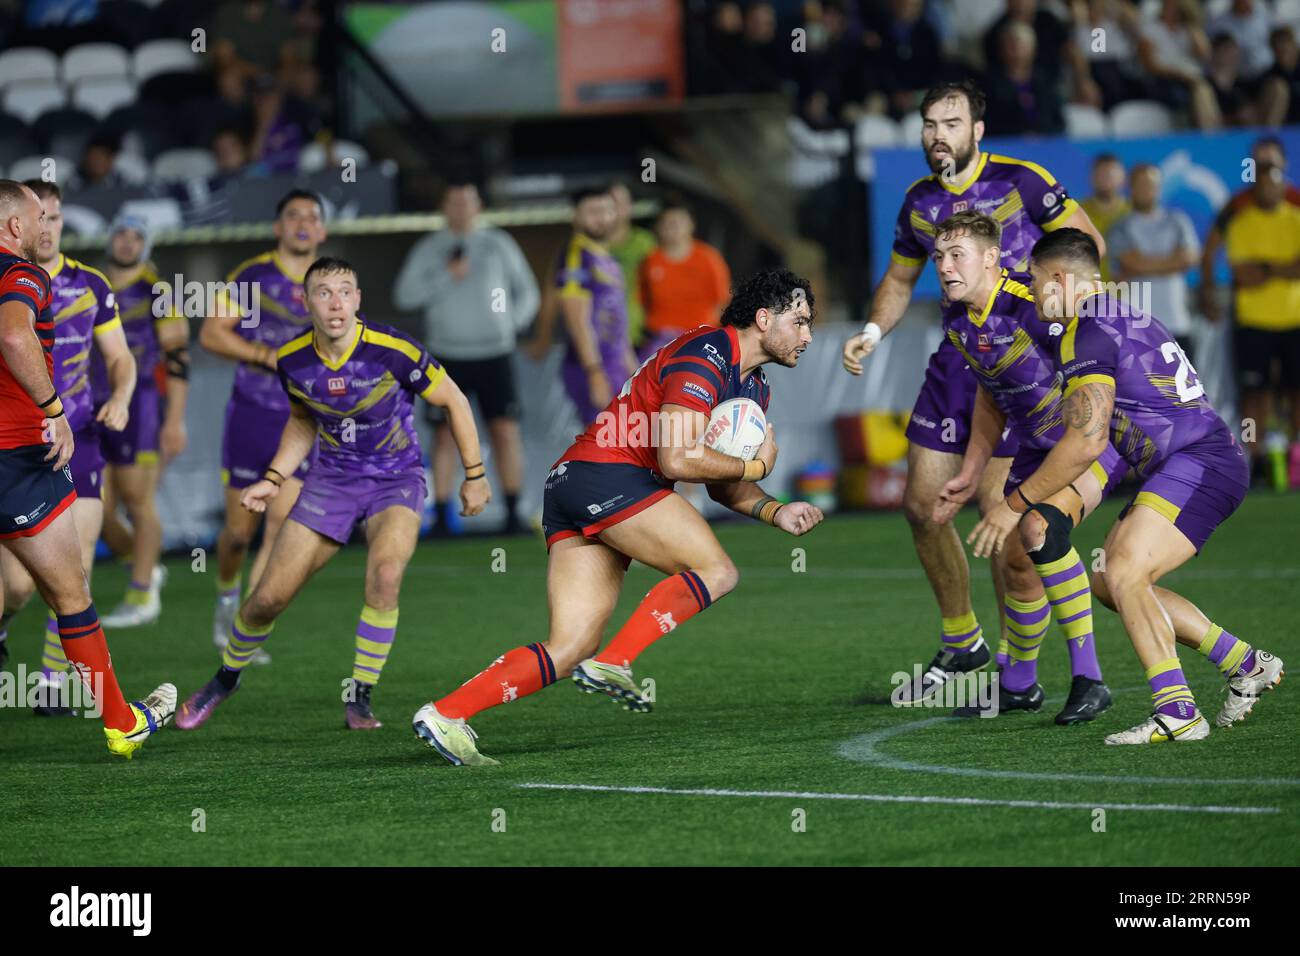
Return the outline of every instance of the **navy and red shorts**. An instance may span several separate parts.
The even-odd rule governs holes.
[[[637,514],[673,492],[673,483],[647,468],[635,464],[579,461],[560,461],[547,476],[544,492],[542,525],[548,549],[557,541],[576,536],[595,537],[603,530]]]
[[[70,466],[55,470],[45,458],[51,447],[47,443],[0,450],[0,540],[36,535],[77,498]]]

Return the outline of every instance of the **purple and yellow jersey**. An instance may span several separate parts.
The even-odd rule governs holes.
[[[956,347],[1005,416],[1021,447],[1048,450],[1061,438],[1064,428],[1061,412],[1062,395],[1048,324],[1038,319],[1027,273],[1011,273],[1005,268],[982,310],[978,311],[962,303],[949,303],[943,310],[944,331],[950,343]]]
[[[976,169],[964,183],[954,187],[935,174],[919,179],[908,188],[896,224],[891,260],[908,265],[922,265],[934,250],[936,226],[957,212],[974,211],[987,214],[1002,226],[1001,264],[1010,270],[1025,271],[1033,244],[1043,233],[1061,227],[1079,207],[1050,173],[1037,164],[991,153],[981,153]]]
[[[229,273],[226,280],[229,305],[224,315],[239,314],[245,316],[233,328],[240,336],[250,341],[277,349],[311,329],[311,321],[307,311],[301,275],[290,275],[284,268],[276,252],[271,251],[246,260]],[[274,372],[260,365],[240,362],[235,371],[232,399],[262,408],[288,413],[288,400]]]
[[[50,272],[52,318],[54,323],[53,380],[55,389],[61,397],[70,428],[75,432],[84,428],[93,418],[94,401],[90,372],[96,336],[121,327],[115,296],[108,280],[102,273],[73,259],[61,255]]]
[[[186,323],[185,318],[174,310],[172,287],[150,269],[144,269],[134,280],[119,288],[113,288],[118,312],[128,345],[136,361],[137,375],[136,399],[157,392],[154,383],[154,373],[162,358],[158,329],[173,322]],[[92,388],[96,406],[106,399],[110,391],[102,358],[96,350],[92,358]]]
[[[1110,426],[1111,442],[1142,479],[1152,475],[1172,454],[1208,438],[1233,443],[1231,432],[1208,401],[1196,373],[1172,335],[1157,319],[1129,308],[1124,302],[1100,291],[1079,301],[1078,314],[1065,327],[1059,341],[1059,366],[1062,372],[1065,399],[1085,384],[1098,383],[1114,386],[1115,400]]]
[[[319,455],[310,474],[324,473],[356,477],[376,477],[388,475],[423,475],[422,455],[412,417],[413,396],[418,395],[428,401],[446,374],[442,366],[412,339],[392,327],[358,320],[355,342],[339,362],[330,364],[314,347],[314,331],[307,331],[278,350],[278,377],[288,400],[307,408],[317,423]]]
[[[603,364],[623,363],[629,348],[627,307],[622,270],[617,261],[608,251],[583,235],[574,233],[556,271],[556,286],[562,297],[577,296],[588,298],[591,303],[590,321]],[[566,355],[570,361],[578,361],[571,342]]]

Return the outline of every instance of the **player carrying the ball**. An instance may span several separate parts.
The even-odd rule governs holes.
[[[364,604],[356,630],[354,665],[345,705],[345,727],[358,731],[382,726],[372,713],[371,697],[392,648],[398,621],[398,601],[405,571],[417,543],[426,493],[421,451],[412,416],[413,396],[447,409],[452,432],[467,472],[461,491],[463,514],[478,515],[491,498],[471,406],[443,368],[409,337],[389,327],[358,317],[361,295],[354,267],[339,258],[321,257],[308,267],[302,280],[313,328],[278,348],[275,365],[282,387],[289,397],[290,412],[276,451],[262,478],[246,488],[240,501],[247,510],[263,513],[320,440],[318,456],[274,542],[265,570],[238,610],[216,675],[181,705],[176,722],[178,729],[193,730],[207,721],[217,706],[239,688],[241,675],[270,634],[276,619],[312,576],[346,544],[357,524],[364,522],[368,549],[364,583]]]
[[[596,420],[555,463],[545,484],[543,522],[549,555],[547,581],[550,616],[548,640],[512,649],[457,689],[420,709],[414,717],[414,732],[455,766],[497,763],[479,752],[467,720],[485,709],[535,693],[568,673],[584,692],[602,691],[635,712],[652,709],[632,676],[631,664],[645,649],[735,588],[740,574],[701,515],[673,488],[675,481],[703,482],[716,502],[797,536],[807,533],[823,519],[822,511],[805,501],[782,505],[756,484],[770,472],[778,451],[771,428],[752,462],[726,455],[701,445],[713,408],[729,399],[750,398],[766,411],[771,393],[761,366],[770,362],[793,368],[812,338],[813,296],[808,282],[785,270],[756,273],[736,290],[722,317],[722,328],[700,328],[676,339],[646,360]],[[654,586],[602,652],[596,654],[632,559],[670,575]]]

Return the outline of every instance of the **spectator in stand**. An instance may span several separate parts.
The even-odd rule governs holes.
[[[861,104],[867,94],[862,46],[851,30],[848,13],[842,0],[826,0],[820,6],[820,17],[807,21],[807,52],[799,58],[803,68],[800,80],[800,112],[806,123],[816,129],[824,129],[848,120],[862,111]]]
[[[447,228],[419,239],[409,252],[394,285],[393,300],[398,309],[425,311],[424,344],[468,397],[476,400],[486,421],[505,498],[507,515],[504,533],[513,534],[522,530],[516,509],[522,483],[523,453],[518,421],[520,410],[513,360],[518,335],[533,320],[539,297],[536,280],[515,240],[503,230],[480,223],[481,202],[476,186],[468,181],[449,184],[441,204]],[[437,534],[448,534],[450,505],[460,458],[444,409],[429,404],[425,410],[434,429],[433,468]]]
[[[254,130],[251,140],[250,153],[254,158],[265,163],[271,173],[296,173],[300,151],[314,136],[319,125],[318,119],[309,106],[296,98],[286,94],[271,74],[261,74],[253,82],[251,99]]]
[[[1074,49],[1069,28],[1054,14],[1039,5],[1038,0],[1007,0],[1005,13],[985,31],[982,43],[986,69],[993,69],[1002,59],[1000,48],[1002,35],[1008,24],[1019,23],[1029,28],[1035,36],[1035,55],[1034,64],[1054,85],[1062,79],[1062,64],[1073,62]]]
[[[1265,3],[1254,0],[1232,0],[1229,10],[1215,18],[1209,25],[1209,35],[1214,37],[1224,32],[1232,36],[1241,52],[1241,73],[1247,81],[1254,82],[1272,66],[1273,58],[1269,45],[1269,37],[1273,24],[1271,15]]]
[[[1254,86],[1246,81],[1240,74],[1241,51],[1236,40],[1228,33],[1217,33],[1212,41],[1210,66],[1207,71],[1207,77],[1214,92],[1219,113],[1224,124],[1231,127],[1252,125],[1256,122],[1253,91]]]
[[[639,347],[644,336],[644,310],[640,297],[640,289],[636,280],[642,263],[656,248],[656,239],[653,233],[632,223],[632,194],[624,183],[616,183],[609,189],[615,203],[616,217],[615,226],[606,244],[610,253],[618,262],[625,278],[625,295],[627,306],[629,341],[634,350]]]
[[[986,127],[988,136],[1006,136],[1030,134],[1059,134],[1065,129],[1063,104],[1055,83],[1048,74],[1035,65],[1036,38],[1033,28],[1018,20],[1012,20],[1002,29],[998,45],[999,59],[984,81],[983,87],[987,98]]]
[[[1274,64],[1261,80],[1260,114],[1265,125],[1276,127],[1285,124],[1300,124],[1300,45],[1293,27],[1283,25],[1274,29],[1270,35],[1270,44],[1274,58]]]
[[[1113,153],[1101,153],[1094,158],[1091,169],[1091,182],[1092,194],[1079,203],[1109,246],[1109,231],[1116,222],[1129,214],[1132,207],[1123,192],[1125,181],[1125,171],[1121,160]],[[1101,271],[1103,281],[1111,281],[1110,257],[1103,257]]]
[[[759,1],[749,4],[744,13],[742,40],[739,53],[739,65],[745,91],[753,93],[767,93],[779,91],[783,85],[782,69],[789,48],[777,41],[777,18],[772,3]]]
[[[1160,204],[1162,181],[1160,170],[1151,163],[1134,164],[1130,173],[1129,188],[1133,211],[1113,225],[1106,237],[1114,281],[1121,283],[1137,283],[1138,295],[1132,298],[1135,307],[1158,318],[1173,335],[1191,363],[1195,363],[1193,352],[1193,320],[1187,304],[1186,272],[1195,266],[1201,251],[1194,226],[1185,211],[1165,207]]]
[[[1194,0],[1163,0],[1158,18],[1142,24],[1138,49],[1138,59],[1149,78],[1147,96],[1177,110],[1187,110],[1199,129],[1218,129],[1222,124],[1214,92],[1204,75],[1210,54],[1209,43],[1201,26],[1201,12]]]
[[[645,259],[640,268],[639,281],[646,317],[645,323],[647,335],[637,357],[642,360],[686,331],[706,325],[717,326],[722,310],[730,298],[730,272],[721,254],[710,245],[695,238],[695,223],[691,211],[680,202],[670,201],[662,207],[655,227],[660,246]]]
[[[1300,208],[1287,202],[1284,167],[1267,158],[1257,165],[1251,203],[1233,214],[1224,231],[1224,243],[1234,286],[1235,348],[1242,417],[1256,422],[1256,441],[1245,443],[1256,467],[1264,460],[1263,438],[1275,413],[1281,418],[1283,402],[1290,401],[1289,441],[1300,435]]]
[[[1215,273],[1216,259],[1231,219],[1238,213],[1255,205],[1255,186],[1249,186],[1236,193],[1218,213],[1205,239],[1200,268],[1201,285],[1200,289],[1201,309],[1210,321],[1217,322],[1222,316]],[[1264,166],[1280,169],[1285,176],[1287,161],[1281,140],[1269,135],[1258,140],[1253,144],[1251,154],[1255,175]],[[1300,188],[1286,181],[1283,199],[1290,205],[1300,207]]]
[[[734,93],[744,90],[741,79],[744,55],[743,47],[744,13],[739,3],[725,0],[713,8],[706,32],[706,41],[702,52],[701,61],[707,72],[707,77],[702,84],[706,93]]]
[[[940,40],[937,31],[924,17],[924,0],[889,0],[888,4],[871,8],[864,18],[863,46],[867,52],[866,61],[874,74],[870,85],[879,89],[887,96],[889,113],[897,119],[916,110],[925,91],[938,80],[945,71]]]
[[[1137,11],[1124,0],[1073,0],[1071,7],[1074,25],[1074,53],[1087,75],[1087,79],[1076,79],[1076,101],[1108,110],[1119,102],[1143,97],[1145,91],[1143,79],[1135,64],[1139,22]]]
[[[268,0],[228,0],[217,8],[208,25],[209,46],[212,63],[218,72],[233,67],[246,77],[265,72],[275,72],[289,58],[294,34],[293,18],[286,5]]]
[[[77,181],[82,188],[98,186],[111,187],[121,185],[121,178],[115,169],[116,158],[120,150],[120,143],[115,135],[107,133],[98,133],[88,141],[77,169]]]

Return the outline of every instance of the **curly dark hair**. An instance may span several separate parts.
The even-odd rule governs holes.
[[[809,281],[786,269],[768,269],[753,274],[733,290],[732,298],[722,313],[721,325],[747,328],[754,324],[756,311],[764,308],[778,314],[793,308],[800,296],[808,303],[811,323],[815,318],[814,297]]]

